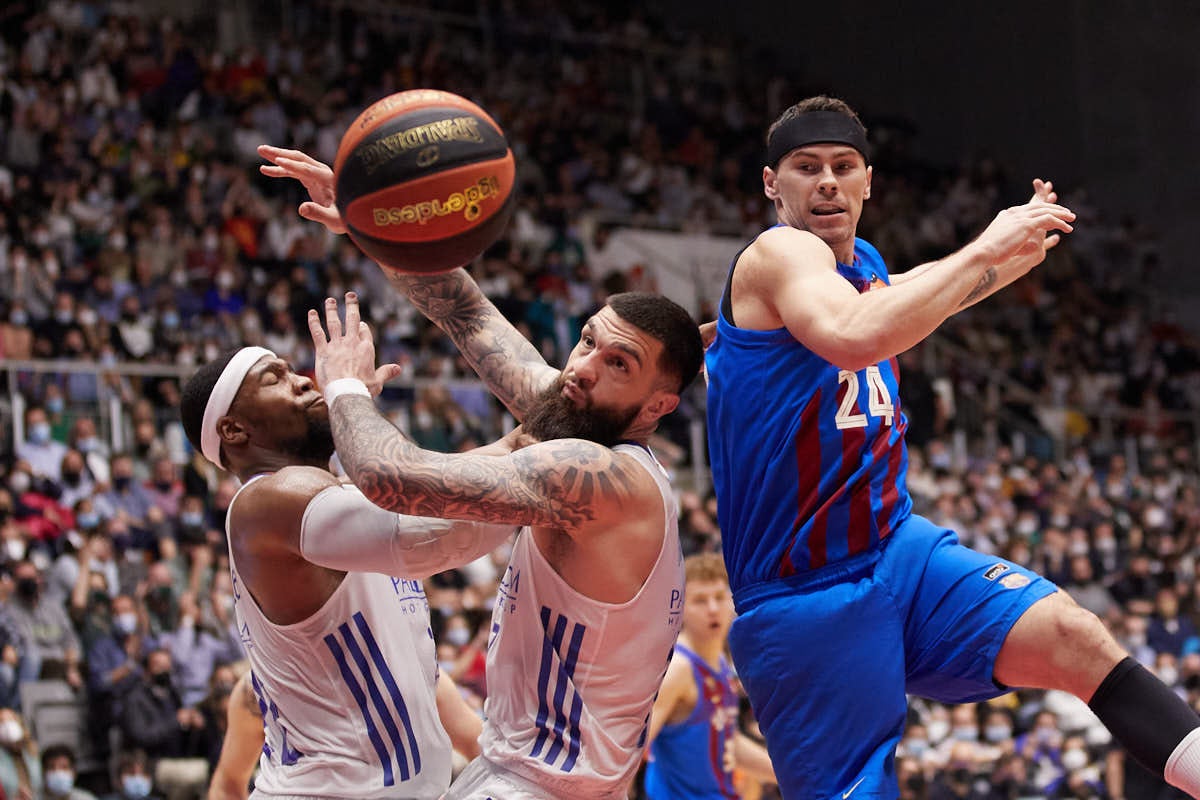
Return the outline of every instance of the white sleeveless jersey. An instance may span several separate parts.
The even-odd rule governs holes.
[[[660,555],[639,593],[627,603],[609,604],[590,599],[571,588],[544,559],[528,528],[520,531],[494,607],[487,662],[488,692],[481,746],[485,764],[498,768],[496,782],[451,788],[446,798],[495,796],[500,797],[568,798],[572,800],[623,798],[641,760],[651,707],[662,680],[681,625],[684,579],[676,503],[665,471],[648,451],[636,445],[619,445],[613,449],[633,456],[656,478],[664,502],[665,522]],[[510,777],[535,785],[535,791],[518,791]]]
[[[243,646],[252,666],[252,685],[263,715],[266,736],[254,797],[354,798],[360,800],[389,798],[438,799],[450,781],[451,745],[438,717],[435,695],[436,661],[427,600],[420,581],[350,571],[321,609],[300,623],[279,626],[268,620],[242,582],[230,546],[230,560],[236,616]]]

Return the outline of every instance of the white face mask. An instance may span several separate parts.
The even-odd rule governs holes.
[[[949,722],[945,720],[933,720],[926,726],[929,737],[932,742],[940,742],[946,737],[950,730]]]
[[[1073,748],[1063,753],[1062,758],[1062,764],[1065,769],[1069,771],[1074,771],[1086,766],[1089,760],[1087,753],[1079,748]]]
[[[0,722],[0,744],[14,744],[20,742],[24,737],[24,729],[20,722],[11,719]]]

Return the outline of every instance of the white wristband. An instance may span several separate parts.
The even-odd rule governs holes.
[[[371,394],[365,383],[357,378],[342,378],[330,382],[323,390],[323,396],[327,405],[331,408],[337,398],[344,395],[359,395],[370,398]]]

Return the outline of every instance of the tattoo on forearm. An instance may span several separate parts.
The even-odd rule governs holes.
[[[416,307],[450,337],[471,366],[500,400],[520,418],[540,391],[553,380],[555,371],[548,367],[536,348],[505,319],[462,268],[442,274],[419,276],[387,271],[389,281],[407,296]]]
[[[997,278],[997,271],[995,267],[989,267],[973,289],[967,296],[960,305],[960,308],[970,305],[988,293],[988,292],[995,283]]]
[[[605,510],[625,508],[640,494],[635,463],[598,444],[572,439],[551,441],[523,449],[508,456],[433,453],[421,450],[377,412],[370,397],[347,396],[338,400],[331,412],[332,429],[340,462],[359,489],[377,505],[399,513],[520,525],[541,525],[573,530],[600,517]]]

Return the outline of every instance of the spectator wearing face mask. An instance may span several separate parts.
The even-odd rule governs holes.
[[[165,649],[156,649],[147,654],[141,678],[134,683],[119,700],[118,722],[124,742],[144,750],[151,759],[186,757],[202,751],[203,742],[200,737],[204,723],[203,715],[194,709],[184,707],[172,677],[173,665],[170,653]]]
[[[27,408],[24,416],[25,426],[25,439],[16,446],[16,459],[27,462],[33,473],[47,478],[57,484],[61,477],[61,465],[68,446],[51,438],[51,426],[45,409],[40,406],[34,405]]]
[[[93,794],[76,786],[76,758],[73,750],[67,745],[59,744],[46,747],[42,752],[41,761],[45,800],[97,800]]]
[[[12,709],[0,709],[0,788],[6,798],[36,798],[42,795],[42,775],[36,743],[32,740],[20,715]]]
[[[161,456],[154,460],[151,470],[151,478],[146,482],[145,488],[151,500],[152,505],[160,510],[165,517],[174,518],[179,514],[183,493],[183,486],[178,474],[179,470],[175,463],[167,456]]]
[[[153,786],[149,768],[149,760],[146,754],[138,749],[122,754],[118,761],[118,771],[116,791],[103,797],[102,800],[161,800],[161,795],[152,792]]]
[[[113,456],[110,462],[111,478],[111,488],[97,496],[95,502],[100,515],[106,519],[121,515],[131,527],[145,528],[149,523],[150,510],[153,506],[153,500],[142,484],[134,479],[134,467],[132,457],[126,453],[118,453]]]
[[[82,453],[74,449],[67,449],[63,457],[60,469],[61,478],[59,483],[61,493],[58,499],[60,504],[68,508],[72,508],[80,501],[91,497],[95,490],[96,484],[86,469],[84,457]]]
[[[111,454],[108,446],[97,434],[95,421],[86,415],[76,419],[71,428],[67,440],[69,445],[84,455],[86,472],[95,484],[107,484],[111,478],[109,459]]]
[[[43,598],[41,577],[36,567],[30,561],[20,561],[12,568],[16,587],[15,595],[7,602],[7,608],[24,641],[29,644],[31,655],[40,665],[39,675],[44,679],[64,678],[75,689],[83,685],[79,668],[80,644],[63,604]]]
[[[1188,649],[1195,650],[1200,642],[1197,638],[1197,631],[1189,617],[1180,612],[1178,594],[1172,586],[1164,586],[1158,590],[1155,601],[1155,612],[1150,617],[1146,632],[1147,644],[1157,653],[1167,653],[1178,658]]]
[[[201,619],[200,608],[195,595],[189,591],[180,595],[180,623],[177,630],[164,632],[159,638],[159,644],[170,651],[175,669],[175,677],[183,706],[193,708],[202,701],[209,691],[209,681],[216,664],[240,659],[243,655],[237,629],[233,619],[224,609],[214,610],[217,615],[219,630],[214,631]]]

